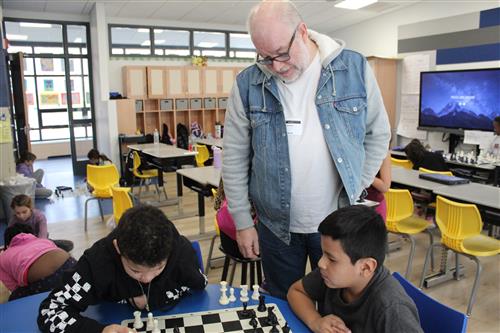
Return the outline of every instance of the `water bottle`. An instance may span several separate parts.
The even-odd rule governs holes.
[[[159,145],[159,133],[157,129],[155,129],[153,135],[153,140],[155,145]]]
[[[222,166],[222,149],[219,148],[215,146],[212,146],[213,154],[213,167],[216,169],[220,169]]]

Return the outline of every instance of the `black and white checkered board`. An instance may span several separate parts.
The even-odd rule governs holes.
[[[251,319],[242,319],[241,312],[243,307],[229,308],[200,312],[189,313],[174,315],[153,317],[158,320],[161,333],[173,333],[174,327],[177,327],[181,333],[221,333],[225,332],[240,333],[268,333],[271,329],[267,322],[268,311],[260,312],[256,310],[257,306],[248,306],[247,310],[253,309],[256,313],[256,317],[259,323],[255,331],[249,323]],[[280,333],[282,332],[281,328],[285,325],[286,321],[278,308],[276,304],[268,303],[266,307],[274,306],[274,313],[277,317],[278,323],[276,327]],[[137,330],[138,333],[151,333],[152,331],[146,329],[146,324],[147,318],[143,317],[142,320],[144,324],[142,329]],[[122,321],[121,325],[133,328],[134,319]]]

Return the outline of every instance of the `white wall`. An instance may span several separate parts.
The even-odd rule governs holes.
[[[452,3],[444,1],[440,2],[434,1],[424,1],[377,17],[373,19],[336,31],[331,34],[332,37],[344,40],[347,44],[347,48],[356,50],[367,56],[398,57],[397,47],[398,39],[398,26],[403,25],[469,13],[498,7],[498,3],[494,1],[475,1],[461,2],[457,1]]]

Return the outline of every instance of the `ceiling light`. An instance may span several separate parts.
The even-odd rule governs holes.
[[[19,24],[21,27],[25,27],[42,28],[51,28],[52,26],[52,24],[44,23],[24,22],[20,22]]]
[[[142,41],[141,46],[150,46],[150,40],[147,40],[143,42]]]
[[[138,28],[137,31],[141,33],[149,33],[149,29],[145,28]]]
[[[81,43],[82,42],[82,38],[78,37],[79,38],[74,38],[76,39],[72,42],[77,43]]]
[[[211,48],[216,46],[219,44],[216,42],[201,42],[196,46],[207,48]]]
[[[155,40],[157,39],[154,40],[155,44],[164,44],[165,42],[165,40]]]
[[[345,0],[335,5],[334,6],[338,8],[349,9],[354,10],[362,8],[370,5],[377,2],[379,0]]]
[[[6,35],[7,39],[12,41],[15,40],[27,40],[28,36],[26,35],[10,34],[7,33]]]

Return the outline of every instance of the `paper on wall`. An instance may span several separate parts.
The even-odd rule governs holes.
[[[494,138],[494,133],[492,132],[476,131],[466,131],[468,130],[464,131],[464,143],[467,144],[475,144],[479,145],[480,148],[489,148],[489,147],[491,143]]]
[[[417,54],[405,57],[402,62],[402,94],[418,94],[420,90],[420,72],[426,71],[430,70],[430,54]]]
[[[422,140],[427,140],[427,131],[422,131],[417,129],[418,125],[418,112],[419,98],[418,94],[407,94],[401,96],[400,116],[398,125],[397,130],[397,134],[409,138],[416,138]]]

